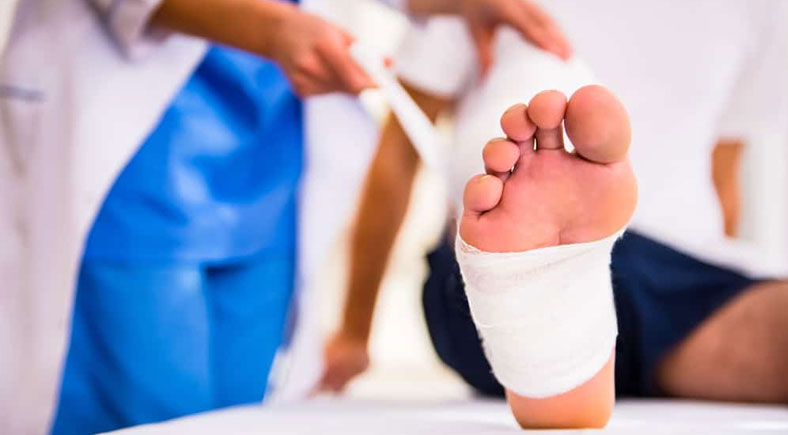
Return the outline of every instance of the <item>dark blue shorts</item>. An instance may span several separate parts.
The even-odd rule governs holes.
[[[708,264],[629,230],[614,248],[611,267],[618,320],[619,334],[616,347],[616,387],[618,396],[659,396],[659,391],[653,380],[655,366],[662,356],[676,345],[716,310],[736,295],[758,282],[736,272]],[[459,269],[455,259],[452,245],[447,241],[428,255],[430,274],[424,287],[423,302],[426,319],[433,344],[440,358],[481,394],[503,396],[503,390],[492,374],[470,315]]]

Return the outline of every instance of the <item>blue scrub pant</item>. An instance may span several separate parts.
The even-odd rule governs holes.
[[[81,267],[75,304],[70,345],[64,370],[58,406],[52,430],[53,434],[86,434],[153,422],[222,407],[259,401],[263,398],[273,358],[282,340],[292,292],[294,261],[292,257],[274,258],[266,257],[218,266],[191,264],[161,265],[85,260]]]

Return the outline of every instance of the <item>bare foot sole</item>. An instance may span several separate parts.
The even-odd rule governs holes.
[[[501,124],[507,137],[490,141],[484,148],[483,157],[487,174],[474,176],[467,184],[464,196],[464,211],[460,224],[460,235],[469,244],[481,250],[491,252],[516,252],[556,245],[594,241],[614,233],[627,223],[635,209],[637,193],[636,181],[627,157],[630,135],[628,117],[624,108],[608,90],[599,86],[587,86],[578,90],[568,102],[564,95],[556,91],[545,91],[535,96],[530,103],[513,106],[502,115]],[[576,150],[571,154],[563,148],[563,127]]]
[[[634,211],[637,195],[636,181],[627,157],[630,138],[629,122],[625,109],[608,90],[598,85],[580,88],[569,100],[558,91],[545,91],[535,96],[528,105],[517,105],[504,112],[500,122],[507,137],[488,142],[483,153],[486,174],[475,176],[466,184],[458,254],[472,310],[494,372],[507,389],[507,398],[519,423],[528,428],[604,427],[613,408],[613,348],[616,330],[608,264],[613,235],[623,229]],[[591,265],[585,255],[568,256],[559,268],[534,269],[541,275],[523,274],[528,262],[548,251],[555,253],[559,245],[573,245],[570,250],[606,243]],[[521,297],[535,281],[548,286],[537,290],[537,300],[522,302]],[[575,149],[571,153],[565,150],[563,142],[564,127]],[[571,295],[569,306],[565,311],[561,301]],[[559,298],[548,298],[554,288],[559,290]],[[558,344],[558,352],[551,353],[551,341]],[[493,256],[481,261],[474,255]],[[554,369],[563,366],[569,367],[569,372]],[[519,394],[527,388],[536,394]],[[537,392],[560,392],[541,395]]]

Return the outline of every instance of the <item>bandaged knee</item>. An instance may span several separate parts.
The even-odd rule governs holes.
[[[485,354],[498,381],[509,390],[524,397],[545,398],[569,391],[581,385],[598,373],[611,357],[617,335],[617,325],[610,272],[611,250],[623,231],[594,242],[555,246],[518,253],[497,253],[483,252],[468,244],[458,234],[455,247],[472,316],[482,341]]]

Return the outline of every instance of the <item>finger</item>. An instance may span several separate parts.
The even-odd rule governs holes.
[[[480,70],[483,76],[487,73],[492,65],[494,59],[493,52],[493,45],[494,33],[492,28],[487,27],[480,25],[470,25],[470,31],[476,50],[480,66]]]
[[[525,38],[540,48],[564,59],[568,59],[571,54],[571,47],[568,40],[549,14],[544,11],[540,6],[530,1],[521,1],[519,11],[510,17],[510,24]]]
[[[354,60],[350,54],[348,41],[343,36],[342,40],[327,41],[320,53],[331,69],[336,77],[341,88],[347,92],[357,94],[367,88],[374,87],[374,82]]]
[[[555,53],[560,57],[565,60],[571,57],[573,51],[570,43],[563,31],[551,18],[547,17],[547,19],[543,21],[542,27],[546,43],[552,47],[550,51]]]
[[[303,76],[298,76],[293,79],[292,84],[294,92],[301,98],[323,94],[331,91],[328,86],[312,80]]]

